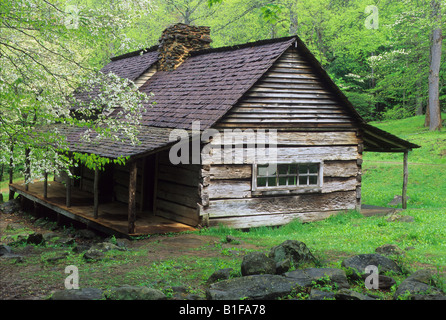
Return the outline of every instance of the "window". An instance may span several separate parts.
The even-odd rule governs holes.
[[[285,188],[283,189],[302,187],[316,187],[320,186],[320,163],[292,163],[290,164],[264,165],[264,164],[256,166],[256,187],[261,189],[266,188],[274,188],[278,189]]]

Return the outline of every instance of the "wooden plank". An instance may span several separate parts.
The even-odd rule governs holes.
[[[251,181],[237,180],[212,180],[207,189],[208,194],[210,200],[215,199],[225,199],[234,198],[232,199],[241,198],[247,198],[251,197]]]
[[[238,106],[233,108],[227,115],[244,114],[242,113],[253,114],[255,113],[260,114],[273,114],[278,115],[285,114],[292,115],[298,117],[301,115],[312,115],[310,116],[319,115],[328,115],[335,116],[340,115],[349,116],[346,111],[339,108],[328,107],[324,108],[319,107],[315,108],[303,108],[299,106],[298,108],[290,107],[284,107],[276,105],[270,105],[263,107],[248,107]]]
[[[300,104],[305,105],[310,104],[323,105],[338,105],[338,101],[331,99],[322,99],[306,98],[308,99],[302,98],[292,98],[294,99],[286,98],[281,98],[273,97],[269,98],[261,97],[248,97],[244,99],[243,98],[243,102],[252,103],[263,103],[286,104]]]
[[[283,213],[302,212],[314,212],[315,207],[319,211],[354,210],[356,205],[356,191],[347,191],[345,192],[322,193],[272,197],[237,199],[211,200],[208,207],[203,208],[200,214],[208,214],[210,219],[214,218],[231,217],[240,217],[256,215],[266,215]]]
[[[197,209],[191,208],[186,206],[171,202],[158,198],[157,201],[157,207],[156,212],[158,216],[161,216],[166,218],[193,226],[195,226],[198,222],[198,213]]]
[[[136,198],[137,176],[137,165],[136,161],[134,161],[130,163],[129,185],[128,216],[128,233],[131,234],[135,233],[136,210]]]
[[[198,188],[189,186],[180,186],[174,183],[165,181],[159,181],[158,184],[157,197],[164,200],[173,202],[194,208],[196,208],[196,205],[199,199],[198,194]]]
[[[189,170],[188,165],[172,165],[168,166],[160,163],[158,166],[158,179],[161,180],[173,182],[184,185],[191,186],[198,186],[199,181],[197,180],[199,179],[198,175],[198,171]],[[198,166],[194,166],[194,168],[199,168]]]

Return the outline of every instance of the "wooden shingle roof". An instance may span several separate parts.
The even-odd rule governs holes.
[[[362,130],[366,150],[393,151],[409,150],[418,146],[393,136],[388,133],[375,130],[363,120],[352,105],[300,39],[296,36],[266,40],[234,46],[196,51],[176,69],[172,71],[158,71],[138,89],[148,94],[152,93],[156,104],[148,106],[142,117],[139,139],[142,144],[134,145],[123,142],[105,141],[98,145],[79,143],[80,129],[71,129],[65,132],[69,138],[71,151],[92,153],[111,158],[117,158],[121,156],[139,156],[150,153],[173,144],[168,138],[173,129],[191,129],[192,122],[200,121],[200,130],[208,129],[218,122],[273,65],[287,49],[293,46],[310,62],[315,73],[323,80],[325,84],[342,102]],[[112,72],[121,77],[135,81],[159,61],[157,47],[133,52],[113,58],[101,71],[105,73]],[[379,140],[377,148],[376,134],[384,139]],[[88,94],[80,98],[88,99]],[[379,145],[380,140],[383,144]]]

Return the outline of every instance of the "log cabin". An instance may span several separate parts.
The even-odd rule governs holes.
[[[37,184],[25,190],[18,185],[10,185],[12,190],[39,204],[95,228],[127,235],[186,230],[202,226],[224,225],[236,228],[283,225],[295,219],[306,222],[320,220],[342,211],[361,210],[361,169],[363,151],[404,153],[404,167],[403,200],[407,184],[407,153],[418,146],[367,124],[300,39],[296,36],[260,41],[232,46],[211,49],[210,28],[176,24],[164,31],[157,46],[114,57],[101,71],[132,80],[142,92],[153,94],[156,104],[147,108],[142,117],[138,137],[141,143],[137,145],[107,141],[94,145],[78,142],[83,129],[67,129],[66,134],[72,151],[94,154],[112,159],[127,157],[126,165],[110,164],[102,171],[88,169],[80,164],[74,173],[80,178],[75,180],[59,177],[51,183],[45,181],[40,189]]]

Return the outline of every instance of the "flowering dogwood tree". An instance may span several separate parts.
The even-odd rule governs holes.
[[[149,97],[138,91],[132,82],[112,74],[101,74],[86,57],[107,41],[120,43],[124,48],[131,45],[122,31],[132,19],[132,14],[136,15],[141,14],[135,6],[125,6],[125,1],[107,10],[101,7],[67,6],[65,1],[30,0],[0,1],[0,29],[0,160],[1,172],[9,172],[11,182],[14,167],[23,172],[27,183],[43,177],[48,172],[68,172],[73,162],[67,155],[68,144],[60,129],[77,127],[85,128],[83,138],[86,141],[106,139],[118,139],[137,143],[137,129],[141,113]],[[93,168],[110,160],[85,154],[74,156]],[[76,94],[79,90],[96,92],[87,100],[77,98]]]

